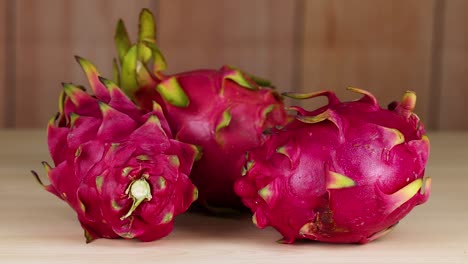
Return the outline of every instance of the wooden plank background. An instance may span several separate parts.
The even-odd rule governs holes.
[[[5,104],[6,98],[7,81],[6,80],[6,67],[7,59],[6,61],[7,53],[6,47],[7,39],[6,35],[7,33],[7,0],[0,0],[0,127],[5,127],[6,125],[5,117],[7,110],[7,108]]]
[[[370,91],[377,96],[382,106],[386,106],[392,101],[401,97],[406,90],[415,90],[418,96],[417,112],[420,117],[428,123],[431,118],[429,104],[429,95],[431,66],[433,19],[433,7],[434,1],[424,0],[390,1],[386,0],[322,0],[318,1],[306,1],[305,12],[305,22],[303,52],[303,62],[301,90],[310,91],[325,89],[335,90],[340,97],[346,99],[361,97],[344,89],[349,86],[362,88]]]
[[[69,1],[55,0],[21,0],[15,1],[16,5],[15,23],[16,27],[16,37],[15,41],[16,51],[16,100],[14,112],[15,120],[15,127],[45,127],[47,121],[57,110],[57,100],[61,87],[61,82],[73,82],[81,84],[87,84],[81,70],[72,55],[79,55],[93,61],[104,75],[110,76],[112,64],[112,59],[115,55],[113,40],[114,29],[118,18],[122,17],[135,27],[129,27],[130,34],[136,34],[137,28],[137,19],[140,9],[144,7],[149,7],[154,9],[152,1],[102,0],[98,1],[90,0]]]
[[[295,8],[298,1],[270,0],[246,0],[234,1],[202,0],[194,1],[173,0],[160,2],[158,15],[159,29],[159,42],[169,64],[169,72],[177,72],[191,70],[198,68],[219,68],[225,64],[230,64],[260,76],[266,76],[276,85],[280,87],[291,87],[294,67],[295,40],[294,36]]]
[[[344,89],[348,86],[355,86],[374,92],[383,106],[393,100],[399,99],[405,90],[415,90],[418,95],[417,112],[430,129],[468,129],[468,115],[463,115],[468,109],[463,100],[468,97],[468,40],[465,19],[468,3],[463,0],[290,0],[242,0],[238,1],[214,0],[182,1],[72,0],[68,1],[54,0],[0,0],[0,16],[5,22],[0,24],[0,127],[44,127],[49,117],[57,111],[57,99],[62,81],[86,84],[83,75],[72,55],[78,54],[93,61],[104,75],[110,75],[111,60],[115,55],[113,43],[113,31],[118,18],[124,18],[131,35],[136,36],[138,11],[144,6],[153,10],[157,18],[159,43],[169,63],[169,73],[199,68],[218,68],[224,64],[230,64],[271,80],[283,91],[312,91],[326,89],[335,90],[344,100],[357,97]],[[308,108],[324,103],[322,99],[303,103]],[[13,10],[14,14],[6,15],[7,10]],[[15,37],[6,38],[6,32]],[[7,56],[6,51],[15,51]],[[13,63],[6,58],[15,58]]]
[[[443,16],[441,33],[442,37],[441,48],[441,55],[440,90],[440,111],[437,116],[438,120],[438,127],[446,129],[468,129],[468,107],[467,103],[468,99],[468,32],[467,21],[468,1],[462,0],[445,1],[443,8],[445,11]]]

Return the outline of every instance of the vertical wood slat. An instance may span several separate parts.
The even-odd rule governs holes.
[[[434,0],[397,0],[393,1],[381,0],[319,0],[315,1],[305,1],[305,21],[304,32],[302,82],[301,90],[305,92],[327,89],[336,90],[339,97],[348,100],[359,96],[345,91],[346,86],[354,86],[368,90],[376,95],[381,105],[385,106],[393,100],[399,100],[405,90],[415,90],[418,96],[417,113],[428,124],[430,117],[429,108],[432,41]],[[324,100],[310,100],[314,102],[302,102],[306,107],[317,107],[318,103],[325,104]]]
[[[244,0],[236,1],[202,0],[194,1],[172,0],[160,2],[158,16],[158,40],[168,62],[169,72],[177,72],[205,68],[217,69],[226,64],[232,65],[256,75],[266,77],[282,90],[291,89],[294,82],[294,61],[295,38],[294,34],[295,8],[298,1],[271,0]]]
[[[444,10],[442,30],[442,39],[440,54],[441,58],[440,87],[440,111],[438,117],[438,125],[440,129],[453,130],[468,129],[468,34],[467,21],[468,1],[462,0],[451,0],[444,2]]]
[[[344,100],[354,96],[344,92],[345,86],[352,85],[367,89],[374,93],[383,105],[399,97],[404,90],[411,89],[418,93],[418,113],[427,124],[433,117],[442,129],[468,129],[468,116],[461,114],[467,111],[464,101],[468,94],[463,84],[468,84],[466,59],[468,43],[464,26],[464,10],[468,10],[468,4],[461,0],[446,1],[441,57],[440,85],[436,86],[435,92],[440,93],[440,112],[430,113],[429,96],[436,96],[429,89],[430,76],[433,15],[434,0],[387,1],[361,0],[335,1],[325,0],[304,1],[304,27],[302,49],[303,58],[296,58],[294,52],[297,47],[295,31],[297,16],[295,9],[299,1],[227,1],[205,0],[195,2],[171,1],[161,1],[158,8],[159,34],[160,42],[168,60],[170,72],[201,68],[217,68],[225,63],[232,64],[258,75],[268,77],[282,90],[294,90],[296,68],[300,59],[300,91],[312,91],[322,89],[335,89]],[[48,119],[57,109],[56,100],[60,90],[60,81],[71,81],[86,84],[81,71],[73,59],[72,54],[79,54],[91,60],[108,76],[114,51],[112,41],[113,30],[118,16],[126,19],[130,31],[134,34],[136,30],[137,16],[141,8],[150,6],[155,11],[156,2],[148,0],[139,2],[106,0],[100,1],[18,0],[15,14],[17,27],[16,36],[16,108],[9,111],[15,113],[16,127],[43,127]],[[4,48],[7,23],[0,23],[0,127],[5,123],[6,107],[5,89],[15,89],[5,85],[5,63]],[[0,0],[0,13],[6,13],[6,0]],[[6,20],[6,15],[0,14],[2,20]]]
[[[6,77],[7,55],[7,36],[6,38],[8,24],[7,17],[7,0],[0,0],[0,128],[5,127],[6,123],[5,122],[5,118],[7,114],[7,108],[5,103],[7,99],[6,97],[7,81]]]
[[[126,21],[130,34],[136,35],[138,21],[137,17],[142,7],[149,7],[154,9],[155,1],[102,0],[98,1],[90,0],[71,1],[53,0],[17,0],[16,5],[16,84],[16,106],[15,113],[16,127],[44,127],[49,119],[57,110],[57,99],[61,89],[60,82],[72,82],[90,87],[85,80],[84,75],[72,56],[76,54],[88,59],[95,64],[104,76],[111,76],[112,59],[115,55],[113,40],[114,30],[118,18],[122,18]]]

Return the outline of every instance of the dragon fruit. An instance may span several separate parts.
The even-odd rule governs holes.
[[[242,204],[239,198],[235,195],[233,187],[235,180],[241,176],[245,152],[261,145],[265,139],[265,133],[276,126],[280,126],[286,123],[287,117],[281,97],[273,90],[264,86],[272,86],[269,82],[254,76],[249,75],[233,67],[225,66],[218,70],[199,70],[171,75],[165,75],[161,72],[166,68],[166,62],[156,44],[154,19],[149,10],[141,11],[138,43],[132,46],[123,22],[119,21],[115,36],[120,63],[115,63],[115,75],[123,90],[144,109],[150,108],[153,101],[157,101],[162,107],[169,124],[177,140],[196,145],[201,152],[201,157],[195,162],[190,178],[199,190],[199,203],[210,206],[240,208]],[[152,64],[151,69],[147,64]]]
[[[245,175],[235,183],[235,190],[245,204],[254,212],[253,221],[260,229],[271,225],[282,234],[284,243],[292,243],[297,239],[304,239],[340,243],[365,243],[380,237],[388,232],[417,205],[424,203],[429,198],[431,183],[430,178],[423,178],[429,151],[429,142],[422,123],[413,111],[417,96],[412,92],[405,92],[402,101],[390,104],[388,110],[380,108],[374,96],[366,91],[355,88],[349,89],[364,95],[360,100],[349,102],[341,102],[332,91],[326,91],[308,94],[284,94],[293,98],[302,99],[325,96],[329,99],[328,105],[310,112],[298,107],[293,107],[297,112],[296,119],[280,130],[276,130],[263,146],[249,153],[245,165]]]
[[[139,109],[114,83],[101,77],[95,67],[87,60],[77,57],[90,82],[94,96],[87,94],[83,87],[63,83],[63,91],[59,101],[59,113],[48,124],[48,141],[50,154],[56,167],[52,168],[48,163],[43,162],[50,181],[50,185],[43,184],[44,188],[69,204],[75,211],[84,230],[87,242],[100,237],[107,238],[136,238],[142,241],[151,241],[168,235],[172,230],[174,217],[185,211],[197,197],[197,190],[188,177],[192,165],[197,154],[197,150],[194,146],[174,140],[161,108],[158,104],[154,103],[152,109],[148,111]],[[42,184],[37,174],[33,172],[38,180]]]

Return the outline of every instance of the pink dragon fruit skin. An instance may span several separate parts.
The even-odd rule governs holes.
[[[231,67],[225,66],[218,70],[199,70],[171,75],[165,75],[161,72],[166,68],[166,63],[155,43],[154,19],[150,11],[145,9],[140,15],[140,32],[137,44],[132,46],[123,22],[118,23],[115,38],[119,57],[121,73],[118,64],[115,68],[123,90],[144,109],[150,108],[153,100],[158,102],[162,107],[171,129],[177,140],[196,145],[199,149],[201,154],[195,163],[190,178],[199,190],[199,203],[219,207],[243,208],[241,201],[235,194],[233,187],[235,180],[240,177],[245,157],[245,152],[261,145],[265,139],[264,132],[278,125],[285,125],[287,117],[282,100],[274,90],[263,87],[258,84],[269,85],[265,82]],[[132,76],[123,74],[131,72]],[[152,69],[148,66],[152,62]]]
[[[234,76],[242,76],[240,72],[223,66],[219,71],[210,70],[190,72],[167,77],[157,86],[159,91],[171,90],[174,85],[179,86],[184,92],[189,103],[185,106],[174,105],[167,97],[160,101],[167,117],[168,121],[178,140],[199,146],[202,154],[201,158],[195,163],[190,176],[193,182],[198,188],[200,192],[200,202],[215,206],[240,208],[240,199],[235,195],[233,186],[236,179],[240,177],[245,159],[245,152],[261,145],[265,138],[264,131],[277,125],[285,124],[286,115],[283,104],[270,89],[261,88],[252,83],[249,87],[242,86],[240,82],[233,81]]]
[[[86,60],[77,58],[88,78],[95,96],[88,95],[82,87],[66,84],[59,103],[60,113],[50,121],[48,128],[48,141],[50,153],[56,168],[44,163],[50,182],[45,189],[67,202],[76,212],[88,242],[96,238],[136,238],[142,241],[151,241],[168,235],[172,230],[174,217],[187,210],[190,205],[197,197],[198,192],[187,176],[198,152],[194,146],[174,140],[161,108],[158,104],[154,103],[150,111],[140,110],[115,84],[101,77],[94,66]]]
[[[298,113],[295,120],[279,131],[274,131],[272,137],[261,147],[249,153],[245,167],[245,175],[235,183],[235,190],[246,206],[254,212],[253,221],[260,229],[270,225],[282,234],[286,243],[292,243],[297,239],[306,239],[338,243],[367,243],[389,232],[415,206],[423,203],[429,198],[431,183],[430,178],[423,178],[425,167],[429,153],[429,143],[423,125],[412,111],[415,105],[416,97],[413,92],[407,92],[400,103],[391,104],[390,110],[381,109],[376,100],[370,93],[356,88],[349,88],[364,95],[360,100],[351,102],[340,102],[333,92],[327,91],[308,94],[286,94],[292,97],[302,99],[320,96],[327,96],[330,104],[314,111],[308,112],[299,107],[293,107]]]

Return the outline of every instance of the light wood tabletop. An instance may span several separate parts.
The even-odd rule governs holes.
[[[63,202],[41,188],[29,172],[32,168],[44,175],[40,162],[49,159],[44,131],[0,131],[0,263],[206,263],[401,263],[468,263],[468,132],[429,133],[432,154],[425,174],[433,178],[432,196],[426,204],[417,207],[389,234],[367,245],[342,245],[308,242],[287,245],[274,243],[281,236],[273,229],[258,230],[247,217],[220,218],[190,213],[177,217],[174,233],[162,240],[146,243],[130,240],[113,240],[99,239],[89,244],[85,243],[82,230],[72,210]]]

